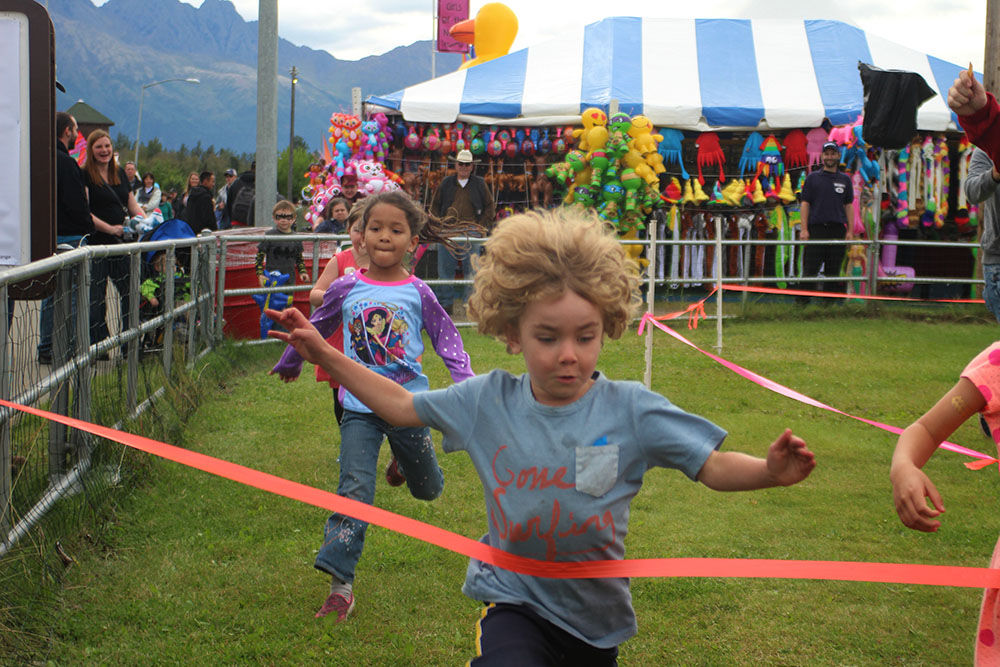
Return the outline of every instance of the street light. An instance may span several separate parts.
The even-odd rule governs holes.
[[[140,136],[142,114],[145,90],[151,87],[169,82],[178,81],[200,84],[200,80],[196,78],[169,78],[171,79],[162,80],[145,84],[141,86],[140,102],[137,125],[136,143],[134,157],[134,162],[138,170],[138,160]]]
[[[298,81],[297,74],[297,70],[294,65],[290,70],[291,78],[291,95],[290,118],[289,162],[288,166],[287,187],[287,200],[294,201],[292,197],[293,179],[294,120],[295,108],[295,87]]]

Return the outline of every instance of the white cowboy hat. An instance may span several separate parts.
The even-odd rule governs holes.
[[[467,149],[463,149],[458,152],[456,157],[452,159],[457,163],[462,164],[473,164],[476,162],[471,151]]]

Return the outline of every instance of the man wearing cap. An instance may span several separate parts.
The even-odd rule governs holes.
[[[349,211],[358,200],[365,196],[358,191],[357,176],[352,173],[346,173],[340,178],[341,195],[347,202]]]
[[[227,168],[224,173],[225,182],[220,188],[216,196],[216,211],[215,213],[218,229],[226,229],[231,227],[231,221],[228,215],[226,204],[229,187],[236,178],[238,172],[233,168]]]
[[[804,241],[813,240],[853,240],[853,218],[852,214],[853,188],[850,178],[839,170],[841,156],[838,145],[833,142],[825,142],[822,152],[822,169],[809,174],[802,187],[800,210],[801,218],[800,239]],[[838,276],[847,248],[846,244],[806,244],[803,255],[803,277],[817,276],[822,266],[825,277]],[[818,291],[844,292],[846,288],[845,282],[825,283],[803,283],[803,288]],[[809,297],[797,297],[800,303],[808,302]]]
[[[461,221],[477,223],[489,232],[495,223],[495,204],[493,196],[483,178],[473,174],[474,162],[471,150],[460,150],[455,159],[456,173],[446,176],[434,193],[430,207],[431,213],[438,217],[453,216]],[[438,276],[440,280],[455,280],[458,261],[462,263],[464,278],[470,280],[474,277],[474,268],[470,260],[471,255],[478,253],[481,246],[476,245],[455,257],[443,246],[439,245],[437,250]],[[455,290],[453,285],[442,285],[437,288],[439,302],[447,310],[454,312]],[[468,297],[468,285],[462,291],[462,302]]]

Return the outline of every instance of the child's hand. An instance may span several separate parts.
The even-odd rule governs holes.
[[[956,79],[948,92],[948,107],[958,115],[970,115],[985,106],[987,98],[985,89],[972,73],[970,64],[969,70],[963,70]]]
[[[786,429],[769,447],[766,459],[767,471],[777,485],[787,486],[800,482],[810,475],[816,464],[814,455],[808,448],[804,440],[797,436],[793,435],[791,429]]]
[[[306,283],[310,282],[309,278],[310,278],[308,273],[304,272],[303,272],[299,274],[299,282],[302,283]]]
[[[296,308],[289,308],[281,311],[266,309],[265,314],[275,322],[283,327],[286,331],[269,330],[268,335],[292,345],[303,359],[318,366],[321,358],[332,349],[317,330],[301,311]],[[282,376],[286,382],[296,379]],[[269,374],[275,374],[274,369]]]
[[[903,524],[912,529],[927,532],[936,532],[942,523],[934,518],[944,512],[943,501],[935,486],[921,469],[911,464],[894,465],[890,476],[893,486],[893,494],[896,511]]]
[[[264,287],[266,283],[267,279],[265,275],[259,275],[258,278],[259,285],[260,287]]]
[[[154,308],[159,307],[159,302],[157,298],[155,297],[150,297],[149,301],[150,305]]]

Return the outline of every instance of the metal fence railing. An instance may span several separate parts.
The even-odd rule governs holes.
[[[115,428],[153,413],[171,379],[215,347],[224,338],[259,338],[259,308],[252,296],[269,292],[293,292],[301,307],[310,285],[260,289],[253,269],[258,243],[267,239],[259,230],[245,229],[237,233],[219,232],[186,239],[70,249],[40,261],[0,272],[0,398]],[[70,499],[63,524],[45,524],[47,541],[75,533],[91,513],[123,478],[122,461],[127,458],[123,447],[15,410],[0,407],[0,565],[21,540],[38,530],[54,506]],[[780,247],[802,249],[804,241],[772,239],[674,238],[661,217],[646,239],[624,242],[642,249],[653,265],[646,282],[647,297],[680,294],[686,289],[725,284],[785,284],[794,288],[804,279],[795,272],[794,255],[782,277],[760,267],[758,259]],[[312,283],[345,236],[302,234],[304,254]],[[847,277],[865,284],[870,295],[901,282],[901,278],[879,274],[878,257],[886,242],[869,240],[844,243],[865,246],[869,260],[864,275]],[[905,278],[913,286],[956,285],[968,292],[981,283],[962,261],[950,274],[947,264],[934,274]],[[950,251],[970,255],[976,244],[899,240],[891,243],[932,254]],[[433,288],[448,282],[438,279],[432,249],[416,266],[415,272]],[[28,284],[52,296],[44,300],[11,300],[12,286]],[[161,282],[157,309],[143,295],[159,275]],[[809,282],[845,281],[845,276],[827,275]],[[163,251],[163,270],[153,268],[154,254]],[[51,333],[51,352],[38,349]],[[44,323],[45,312],[51,312],[51,326]],[[469,286],[469,278],[451,284]]]

